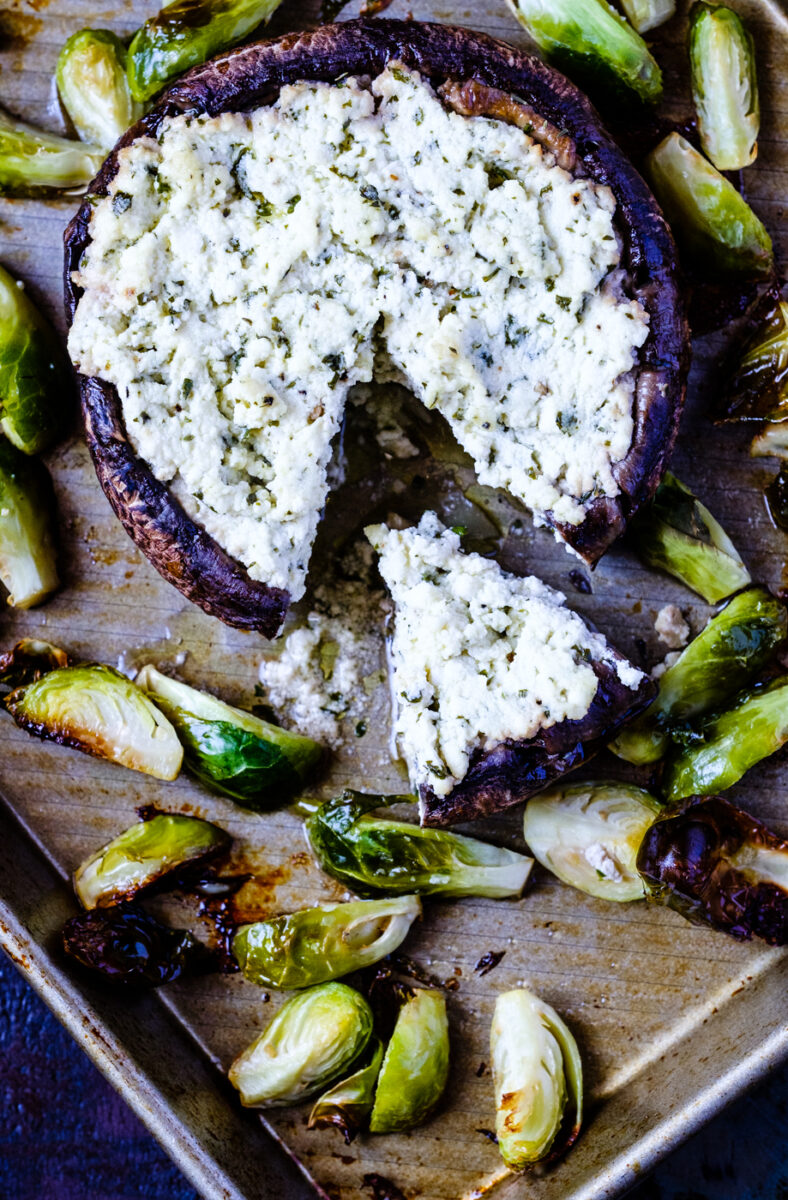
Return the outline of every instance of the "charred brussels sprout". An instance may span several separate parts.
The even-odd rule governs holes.
[[[641,34],[655,28],[669,19],[675,14],[676,8],[675,0],[621,0],[621,5],[627,18],[634,28]]]
[[[658,681],[658,695],[650,707],[630,725],[621,731],[610,747],[619,757],[638,765],[657,762],[669,749],[671,729],[682,734],[688,722],[717,707],[753,682],[770,660],[788,632],[788,615],[784,605],[763,588],[751,588],[734,597],[723,610],[711,618],[703,630]]]
[[[229,797],[245,807],[255,810],[269,809],[287,802],[292,794],[316,768],[323,754],[321,747],[311,739],[289,732],[160,673],[151,666],[145,666],[138,675],[136,683],[147,691],[173,724],[183,745],[185,764],[188,770],[212,790]]]
[[[667,136],[648,156],[645,163],[646,174],[683,253],[705,275],[752,277],[768,276],[773,268],[772,242],[764,226],[740,194],[687,140],[675,132]]]
[[[0,656],[0,685],[12,688],[16,688],[35,681],[57,668],[68,666],[70,662],[68,654],[60,648],[50,643],[33,639],[22,639],[9,651]]]
[[[98,148],[50,134],[35,128],[0,111],[0,195],[26,197],[62,191],[84,190],[97,173],[102,163],[103,155]]]
[[[86,909],[109,906],[124,900],[129,900],[176,870],[214,858],[229,848],[231,839],[222,829],[199,818],[176,814],[159,813],[130,827],[82,863],[74,874],[73,883],[78,899]]]
[[[8,603],[13,606],[26,609],[45,602],[59,587],[53,531],[55,502],[51,479],[43,463],[26,456],[0,436],[0,580],[9,592]]]
[[[688,744],[667,761],[662,783],[663,793],[670,803],[696,795],[707,795],[730,788],[753,766],[776,751],[788,741],[788,676],[783,676],[762,687],[743,693],[731,708],[708,718],[687,738]]]
[[[491,1030],[491,1054],[496,1103],[496,1131],[501,1156],[511,1169],[520,1170],[550,1154],[563,1152],[576,1138],[581,1127],[583,1096],[582,1065],[575,1037],[555,1011],[527,989],[522,988],[498,995]],[[566,1115],[567,1099],[571,1108]]]
[[[564,882],[593,896],[619,902],[642,899],[646,892],[636,867],[637,853],[646,831],[662,811],[662,806],[647,792],[630,784],[614,782],[610,783],[587,783],[551,789],[532,798],[526,805],[524,816],[524,838],[539,862]]]
[[[209,952],[189,931],[170,928],[162,924],[136,905],[124,903],[110,908],[94,909],[71,918],[64,927],[63,940],[66,953],[86,968],[115,983],[137,986],[154,987],[173,981],[183,975],[200,973],[212,969],[213,961]]]
[[[449,1068],[449,1043],[446,1004],[443,994],[435,990],[417,989],[402,1005],[382,1063],[370,1123],[370,1131],[374,1133],[390,1133],[411,1129],[425,1121],[438,1102],[446,1086]]]
[[[689,48],[693,96],[698,118],[698,128],[702,149],[719,170],[737,170],[751,164],[756,157],[760,115],[753,40],[736,12],[725,6],[699,2],[694,4],[690,13]]]
[[[304,910],[293,914],[241,926],[233,939],[232,951],[245,977],[258,985],[286,989],[297,989],[337,978],[378,961],[398,948],[421,910],[420,902],[414,895],[388,900],[364,900]]]
[[[328,983],[309,989],[289,999],[277,1013],[264,1031],[233,1063],[229,1072],[230,1081],[239,1092],[242,1104],[248,1107],[269,1107],[295,1104],[320,1092],[350,1067],[364,1051],[372,1035],[373,1017],[368,1004],[360,994],[342,983]]]
[[[646,103],[655,103],[662,95],[662,78],[660,69],[643,40],[605,0],[510,0],[514,13],[549,60],[571,77],[591,88],[597,85],[613,94],[635,96]]]
[[[769,511],[776,525],[784,531],[788,531],[788,472],[784,466],[775,478],[765,489],[765,493]]]
[[[324,803],[306,824],[310,845],[322,868],[361,895],[390,894],[437,894],[454,897],[475,895],[496,898],[520,896],[530,871],[533,860],[509,850],[488,845],[472,838],[369,815],[373,810],[397,800],[348,791],[336,799]]]
[[[57,669],[31,684],[15,690],[5,697],[4,704],[18,725],[32,734],[120,764],[164,780],[174,779],[181,768],[182,750],[174,729],[143,692],[118,671],[105,665],[91,664]]]
[[[767,423],[753,440],[750,447],[750,455],[754,457],[776,457],[784,460],[788,459],[788,421],[777,423]]]
[[[647,833],[638,855],[638,867],[652,895],[694,922],[707,924],[743,940],[756,936],[773,945],[788,945],[788,843],[719,796],[692,805],[680,814],[656,822]]]
[[[0,429],[17,448],[27,454],[37,454],[50,448],[65,432],[72,375],[71,370],[55,333],[26,294],[23,285],[0,266]]]
[[[191,67],[234,45],[271,17],[282,0],[173,0],[154,17],[150,18],[136,33],[129,48],[128,75],[132,95],[136,101],[147,101],[173,79]]]
[[[735,370],[728,394],[728,403],[723,420],[742,421],[756,420],[780,423],[788,421],[788,300],[783,300],[778,293],[770,290],[759,304],[753,316],[754,328],[742,347],[741,356]],[[788,424],[782,432],[788,438]]]
[[[350,1143],[360,1131],[367,1126],[373,1105],[376,1086],[383,1058],[384,1046],[376,1038],[370,1061],[352,1074],[334,1085],[318,1099],[312,1109],[308,1123],[309,1129],[335,1126],[341,1130],[346,1144]]]
[[[651,503],[640,513],[631,527],[630,542],[641,560],[650,567],[663,570],[676,577],[710,603],[716,603],[750,583],[750,576],[732,542],[706,507],[673,475],[667,472]]]
[[[73,34],[62,47],[56,67],[56,80],[62,102],[80,138],[106,151],[111,150],[119,138],[142,114],[143,108],[131,98],[126,71],[127,49],[114,33],[101,29],[86,29]]]

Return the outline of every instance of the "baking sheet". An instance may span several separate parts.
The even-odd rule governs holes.
[[[326,1194],[344,1200],[369,1195],[363,1177],[374,1172],[394,1181],[408,1199],[449,1200],[480,1195],[496,1182],[496,1196],[569,1200],[616,1195],[681,1138],[787,1052],[786,955],[689,926],[674,914],[642,905],[614,906],[567,889],[537,868],[527,896],[517,903],[476,900],[426,904],[424,921],[404,948],[438,978],[457,982],[449,997],[454,1059],[446,1106],[428,1125],[407,1136],[360,1138],[347,1149],[336,1131],[309,1132],[304,1108],[276,1111],[267,1120]],[[321,874],[307,856],[299,817],[288,811],[258,817],[207,795],[186,777],[167,785],[29,738],[7,720],[0,721],[0,791],[49,863],[40,865],[11,826],[3,826],[3,938],[46,996],[206,1196],[268,1197],[310,1195],[300,1171],[260,1136],[257,1119],[241,1112],[194,1045],[217,1067],[224,1069],[282,1002],[234,976],[179,983],[130,1006],[74,981],[57,960],[55,934],[70,901],[58,884],[86,854],[133,821],[136,806],[152,802],[215,819],[236,837],[236,863],[259,876],[248,902],[261,916],[339,897],[344,891]],[[50,457],[61,513],[64,588],[45,609],[2,617],[2,645],[24,636],[45,636],[80,656],[132,667],[151,660],[237,704],[251,704],[261,656],[271,649],[260,636],[231,630],[199,612],[167,586],[126,537],[100,492],[83,445],[76,435]],[[545,1177],[511,1178],[482,1130],[495,1123],[487,1037],[496,994],[525,980],[570,1020],[583,1050],[589,1089],[589,1116],[582,1140],[563,1164]],[[691,394],[673,467],[723,522],[757,580],[780,586],[787,542],[770,524],[761,495],[775,465],[747,459],[743,436],[709,427],[706,414],[715,394],[714,363],[725,343],[724,332],[696,343]],[[679,584],[642,570],[625,549],[611,551],[593,574],[591,594],[576,593],[568,578],[577,562],[526,520],[520,537],[507,540],[503,556],[567,592],[571,604],[636,661],[662,657],[652,620],[663,603],[678,603],[697,631],[710,610]],[[150,10],[138,0],[99,8],[82,0],[8,0],[0,9],[0,103],[14,112],[51,128],[62,127],[51,76],[58,49],[67,35],[86,24],[130,33]],[[788,51],[788,20],[775,3],[736,3],[756,33],[763,111],[759,159],[746,173],[747,194],[784,253],[788,153],[778,131],[788,126],[784,64]],[[0,257],[62,328],[59,239],[76,202],[0,201]],[[317,794],[328,795],[348,781],[367,790],[402,791],[402,775],[388,757],[385,687],[370,696],[366,735],[349,740]],[[521,44],[526,40],[503,3],[433,5],[395,0],[386,14],[464,23]],[[748,809],[788,834],[783,764],[774,759],[752,772],[733,793]],[[653,37],[665,73],[669,115],[688,116],[682,13]],[[316,5],[285,1],[271,32],[315,22]],[[516,813],[478,826],[491,840],[521,845]],[[481,979],[473,966],[489,949],[506,951],[500,966]],[[620,765],[600,758],[588,774],[617,773]]]

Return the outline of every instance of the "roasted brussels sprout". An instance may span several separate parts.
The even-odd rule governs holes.
[[[788,531],[788,471],[784,466],[773,481],[767,486],[765,493],[769,511],[776,525],[784,531]]]
[[[759,432],[753,440],[750,447],[750,455],[754,457],[776,457],[788,461],[788,421],[777,423],[767,423]]]
[[[676,0],[621,0],[621,5],[627,18],[638,33],[642,34],[658,26],[668,20],[676,13]]]
[[[53,531],[54,494],[49,474],[43,463],[27,457],[0,435],[0,580],[9,592],[8,603],[13,606],[26,609],[45,602],[59,587]]]
[[[172,873],[190,864],[203,863],[228,849],[231,841],[229,835],[217,826],[198,818],[179,814],[158,813],[149,819],[141,821],[127,829],[83,862],[74,873],[73,881],[74,889],[84,908],[105,907],[130,899]]]
[[[236,44],[273,15],[282,0],[173,0],[155,16],[147,20],[134,36],[128,53],[128,77],[132,95],[136,101],[147,101],[173,79],[191,67]]]
[[[155,987],[172,981],[183,975],[200,973],[213,969],[213,959],[210,953],[189,931],[166,927],[140,907],[128,902],[113,907],[96,909],[79,914],[67,921],[63,931],[63,942],[66,953],[85,967],[115,983],[138,986]]]
[[[17,448],[27,454],[37,454],[50,448],[64,434],[68,412],[67,400],[71,386],[72,372],[56,334],[29,298],[22,284],[0,266],[0,429]]]
[[[723,420],[755,420],[779,423],[788,422],[788,301],[781,298],[778,292],[769,290],[757,307],[753,315],[754,329],[745,342],[728,393],[728,402]],[[781,433],[788,438],[788,425]]]
[[[364,1051],[372,1035],[373,1017],[368,1004],[360,994],[344,984],[333,982],[311,988],[289,999],[279,1010],[263,1032],[233,1063],[229,1072],[230,1081],[239,1092],[242,1104],[248,1107],[269,1107],[295,1104],[320,1092],[350,1067]]]
[[[698,128],[702,149],[719,170],[737,170],[751,164],[756,156],[760,118],[759,101],[753,40],[736,12],[726,6],[698,2],[693,5],[690,14],[689,43],[692,89],[698,120]]]
[[[70,662],[68,654],[60,648],[50,643],[33,639],[22,639],[9,651],[0,656],[0,686],[15,688],[35,681],[56,668],[68,666]]]
[[[662,95],[662,78],[660,69],[643,40],[605,0],[510,0],[514,13],[549,60],[573,79],[592,89],[597,85],[615,95],[636,95],[642,102],[655,103]]]
[[[720,796],[690,805],[684,812],[656,822],[647,833],[638,856],[638,867],[652,895],[697,923],[705,923],[743,940],[756,936],[773,945],[788,945],[788,842],[776,836],[761,823]]]
[[[734,597],[723,610],[712,617],[703,630],[658,680],[658,695],[647,711],[620,732],[610,747],[619,757],[638,765],[659,761],[669,749],[671,728],[682,731],[686,724],[723,703],[754,681],[770,660],[788,632],[788,614],[783,604],[763,588],[750,588]]]
[[[232,952],[246,978],[259,985],[285,989],[302,988],[346,975],[353,971],[375,963],[398,948],[422,908],[416,895],[392,899],[364,900],[323,906],[241,926],[233,937]]]
[[[762,223],[739,193],[686,139],[673,131],[645,159],[645,172],[682,251],[703,275],[755,278],[769,275],[773,268],[773,251],[771,239]]]
[[[0,111],[0,195],[26,197],[62,191],[84,190],[98,171],[103,158],[102,152],[97,148],[63,138],[35,128]]]
[[[51,740],[165,780],[174,779],[179,773],[183,752],[173,727],[142,691],[118,671],[105,665],[89,664],[55,670],[33,683],[17,689],[4,698],[3,703],[19,725],[35,736]]]
[[[398,800],[346,790],[341,796],[322,805],[306,824],[310,845],[322,868],[361,895],[394,894],[437,894],[454,897],[475,895],[496,898],[520,896],[530,872],[533,860],[507,849],[495,847],[468,837],[368,815],[374,810]]]
[[[388,1133],[408,1130],[424,1122],[437,1104],[446,1086],[449,1068],[449,1040],[445,996],[437,990],[417,989],[402,1005],[381,1066],[370,1123],[370,1131],[374,1133]]]
[[[630,543],[642,561],[650,567],[663,570],[676,577],[710,603],[716,603],[748,584],[751,577],[726,533],[704,505],[673,475],[666,473],[651,502],[636,518],[631,526]]]
[[[80,138],[106,151],[111,150],[122,135],[143,113],[142,105],[132,100],[126,70],[127,51],[124,45],[114,33],[101,29],[85,29],[71,35],[61,49],[56,68],[56,80],[61,100]]]
[[[184,747],[184,759],[187,769],[209,788],[231,798],[245,807],[258,811],[284,804],[317,766],[323,754],[322,748],[310,739],[287,731],[162,674],[148,664],[136,676],[137,685],[146,690],[173,724]]]
[[[699,725],[694,735],[687,738],[687,744],[666,762],[662,783],[663,794],[670,804],[694,795],[709,795],[730,788],[753,766],[776,751],[788,741],[788,676],[782,676],[761,687],[742,693],[731,708],[711,716]]]
[[[342,1132],[346,1145],[350,1143],[361,1130],[367,1126],[373,1105],[376,1086],[384,1054],[384,1046],[378,1039],[374,1039],[374,1047],[369,1062],[358,1069],[351,1075],[335,1084],[317,1100],[312,1109],[308,1123],[309,1129],[336,1126]]]
[[[637,853],[646,831],[662,811],[662,805],[646,791],[627,783],[601,782],[557,787],[538,794],[527,803],[524,815],[524,834],[526,842],[539,862],[564,882],[595,897],[620,902],[644,898],[645,890],[636,867]]]
[[[496,1132],[501,1156],[511,1169],[520,1170],[550,1154],[563,1152],[578,1136],[582,1120],[583,1090],[582,1065],[575,1037],[555,1011],[526,988],[521,988],[498,995],[491,1030],[491,1054],[496,1103]],[[570,1103],[569,1118],[564,1118],[568,1098]]]

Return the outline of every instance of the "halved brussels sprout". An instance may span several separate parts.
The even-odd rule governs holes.
[[[680,727],[720,705],[756,679],[788,634],[788,614],[784,605],[763,588],[750,588],[735,596],[706,626],[658,680],[658,695],[646,712],[621,731],[610,745],[611,750],[626,761],[639,765],[657,762],[669,749],[671,728]]]
[[[51,479],[45,466],[38,460],[29,458],[0,435],[0,580],[9,592],[8,603],[13,606],[26,609],[45,602],[59,587],[53,530],[55,502]]]
[[[22,284],[0,266],[0,428],[12,444],[26,454],[38,454],[50,448],[64,434],[69,408],[68,401],[73,373],[56,334],[29,298]]]
[[[662,95],[662,77],[660,69],[643,40],[605,0],[510,0],[514,13],[549,60],[573,79],[592,89],[596,84],[618,95],[633,95],[648,103],[655,103]]]
[[[170,982],[185,974],[201,973],[213,969],[214,961],[209,951],[188,930],[174,929],[162,924],[141,908],[133,904],[125,903],[116,906],[83,912],[67,921],[62,932],[65,952],[86,968],[115,983],[137,986],[154,987]]]
[[[390,899],[352,901],[348,903],[327,905],[241,926],[233,937],[232,952],[246,978],[262,986],[286,989],[302,988],[346,975],[378,961],[398,948],[421,910],[421,904],[416,895]]]
[[[148,664],[137,675],[136,684],[147,691],[173,724],[184,747],[184,759],[187,769],[209,788],[255,811],[270,809],[284,804],[317,767],[323,755],[323,748],[309,738],[287,731],[205,693],[162,674]]]
[[[533,860],[507,849],[495,847],[468,837],[369,815],[372,810],[397,802],[399,797],[384,797],[347,790],[340,796],[323,804],[305,824],[310,845],[322,868],[361,895],[417,893],[457,897],[474,895],[496,898],[520,896],[531,869]]]
[[[776,525],[784,531],[788,531],[788,470],[783,466],[773,481],[767,486],[765,493],[769,511]]]
[[[126,71],[127,51],[120,39],[112,32],[102,29],[84,29],[72,35],[63,46],[57,61],[56,80],[62,102],[80,138],[106,151],[111,150],[122,135],[143,113],[142,105],[135,103],[131,96]]]
[[[638,33],[642,34],[658,26],[668,20],[676,13],[676,0],[621,0],[621,5],[627,18]]]
[[[753,40],[737,13],[725,6],[697,2],[690,11],[689,47],[693,96],[697,113],[699,133],[702,149],[719,170],[737,170],[751,164],[756,157],[760,115]]]
[[[740,194],[686,139],[673,131],[648,156],[645,162],[645,172],[682,251],[704,275],[752,277],[768,276],[773,268],[773,252],[771,239],[764,226]]]
[[[662,805],[646,791],[630,784],[617,782],[604,783],[600,782],[560,786],[538,794],[527,803],[524,814],[524,834],[526,842],[539,862],[564,882],[595,897],[620,902],[642,899],[646,891],[636,867],[637,854],[646,831],[662,811]]]
[[[383,1059],[384,1049],[382,1042],[374,1038],[374,1046],[370,1061],[348,1077],[335,1084],[316,1101],[309,1118],[308,1129],[337,1126],[342,1133],[346,1144],[350,1143],[361,1130],[367,1126],[374,1100],[375,1090]]]
[[[84,190],[97,173],[102,163],[103,153],[97,148],[57,136],[35,128],[0,110],[0,195],[27,197],[62,191]]]
[[[141,690],[114,668],[99,663],[56,669],[33,683],[17,689],[4,698],[3,704],[21,727],[35,736],[51,740],[165,780],[174,779],[179,773],[183,752],[173,727]]]
[[[662,782],[663,793],[670,804],[691,796],[712,794],[730,788],[753,766],[776,751],[788,741],[788,676],[782,676],[762,687],[743,693],[731,708],[711,717],[701,725],[693,739],[688,738],[688,744],[667,761]]]
[[[750,455],[754,457],[775,457],[788,460],[788,421],[777,423],[767,423],[753,440],[750,447]]]
[[[133,897],[173,872],[190,864],[203,863],[227,850],[231,842],[229,835],[217,826],[198,818],[179,814],[158,813],[149,819],[143,820],[127,829],[83,862],[74,873],[73,884],[77,896],[84,908],[105,907]]]
[[[729,389],[724,421],[761,420],[779,423],[788,421],[788,301],[781,298],[778,292],[771,290],[762,298],[753,314],[753,330],[742,346],[741,356]],[[788,426],[782,433],[788,438]]]
[[[388,1044],[380,1071],[370,1123],[370,1131],[374,1133],[388,1133],[408,1130],[424,1122],[437,1104],[445,1089],[449,1070],[449,1038],[445,996],[437,990],[417,989],[404,1002],[399,1012],[393,1034]]]
[[[638,867],[653,897],[671,906],[693,922],[707,924],[743,940],[756,936],[773,945],[788,945],[788,842],[771,832],[760,822],[719,796],[690,805],[684,812],[656,822],[646,834],[638,856]]]
[[[630,528],[630,542],[641,560],[650,567],[663,570],[680,580],[710,603],[717,603],[748,584],[751,578],[731,540],[709,511],[681,482],[668,472],[659,486],[651,503],[640,512]]]
[[[263,1032],[233,1063],[229,1071],[230,1081],[239,1092],[242,1104],[248,1107],[272,1107],[299,1103],[321,1091],[350,1067],[364,1051],[372,1035],[373,1019],[370,1007],[360,994],[344,984],[333,982],[311,988],[289,999],[279,1010]]]
[[[70,662],[69,655],[62,649],[50,643],[33,639],[22,639],[9,651],[0,656],[0,684],[12,688],[16,688],[35,681],[56,668],[68,666]]]
[[[498,995],[491,1030],[491,1054],[496,1103],[496,1132],[501,1156],[511,1169],[520,1170],[554,1152],[562,1152],[577,1139],[582,1121],[583,1087],[581,1059],[575,1038],[555,1010],[527,989],[521,988]],[[569,1123],[564,1118],[568,1098],[570,1103]]]

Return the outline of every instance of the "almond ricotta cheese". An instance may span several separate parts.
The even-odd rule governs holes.
[[[474,750],[489,750],[506,739],[528,740],[540,730],[564,720],[579,720],[587,714],[599,686],[591,662],[606,662],[613,666],[625,687],[636,690],[645,678],[641,671],[615,656],[601,634],[590,631],[578,615],[565,607],[565,597],[536,578],[514,576],[480,555],[462,553],[458,534],[443,528],[434,513],[427,513],[418,526],[400,531],[377,525],[365,531],[379,555],[379,567],[396,607],[391,648],[391,679],[395,708],[395,735],[415,789],[425,785],[439,796],[446,796],[466,775]]]
[[[68,344],[78,370],[116,385],[132,446],[197,521],[256,578],[301,596],[317,521],[327,493],[327,465],[349,387],[373,378],[399,381],[446,417],[484,484],[507,489],[543,519],[579,524],[590,499],[619,492],[612,469],[632,441],[633,365],[649,330],[646,310],[624,292],[613,192],[589,179],[574,177],[524,131],[494,119],[450,112],[420,74],[392,63],[373,81],[305,82],[283,87],[276,102],[251,113],[175,116],[164,121],[156,138],[141,138],[122,150],[108,195],[94,201],[90,244],[74,278],[82,290]]]

